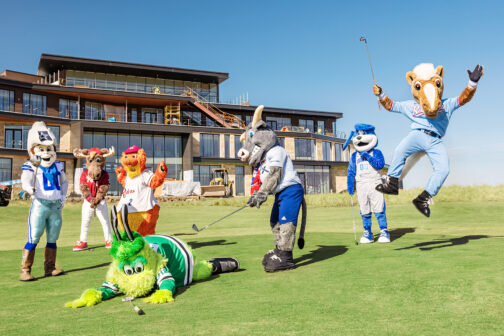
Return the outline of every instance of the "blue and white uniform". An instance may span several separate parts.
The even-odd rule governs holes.
[[[304,195],[304,190],[300,180],[294,168],[294,166],[286,150],[282,147],[278,145],[271,148],[266,154],[265,160],[259,165],[260,177],[261,182],[265,180],[270,171],[270,167],[282,167],[282,176],[275,190],[275,199],[270,218],[270,223],[276,223],[283,224],[291,222],[295,227],[297,224],[297,219]]]
[[[29,250],[34,249],[45,229],[46,231],[48,244],[55,244],[60,232],[62,221],[61,214],[61,210],[66,200],[66,195],[68,187],[68,182],[61,162],[56,161],[48,168],[40,166],[36,167],[29,160],[23,164],[21,178],[23,190],[32,195],[32,204],[30,210],[28,221],[28,241],[25,248]]]
[[[438,113],[437,117],[433,118],[426,117],[422,108],[416,101],[393,102],[390,112],[400,113],[404,115],[412,121],[411,127],[412,131],[403,139],[395,150],[394,155],[388,173],[389,176],[400,178],[406,159],[411,155],[420,151],[424,151],[429,159],[434,171],[427,183],[425,190],[432,196],[436,195],[446,179],[449,173],[449,158],[445,147],[442,138],[445,134],[451,118],[454,111],[460,107],[458,97],[442,99],[442,105]]]
[[[387,221],[385,211],[385,204],[384,195],[376,190],[375,187],[382,182],[381,179],[380,171],[384,166],[384,157],[381,151],[377,149],[372,149],[364,153],[358,152],[353,152],[348,168],[347,182],[349,192],[353,195],[353,187],[355,182],[360,211],[362,217],[364,230],[371,231],[371,222],[372,212],[375,213],[380,229],[380,230],[387,229]]]

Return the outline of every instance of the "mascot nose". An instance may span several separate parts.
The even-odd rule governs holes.
[[[240,161],[245,161],[249,158],[250,154],[246,149],[242,148],[238,151],[237,156],[242,160]]]
[[[360,140],[362,137],[360,135],[355,138],[358,140]]]
[[[431,84],[429,83],[424,86],[424,92],[427,99],[431,108],[434,108],[436,92],[434,86]]]

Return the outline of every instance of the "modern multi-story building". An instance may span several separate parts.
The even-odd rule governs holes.
[[[72,156],[72,148],[109,147],[116,147],[116,157],[109,158],[107,167],[114,177],[113,169],[119,165],[121,152],[133,144],[142,147],[148,156],[148,166],[155,167],[162,159],[168,164],[168,177],[178,180],[193,180],[205,185],[209,183],[212,169],[224,167],[228,169],[231,180],[235,181],[234,195],[247,195],[252,176],[252,170],[235,156],[240,146],[239,138],[243,126],[251,120],[256,106],[225,104],[219,102],[219,85],[229,77],[226,73],[63,56],[42,53],[36,75],[7,70],[0,74],[0,181],[19,179],[23,162],[27,159],[26,144],[28,131],[34,121],[42,120],[50,127],[58,139],[58,158],[65,163],[66,172],[72,184],[77,170],[83,163]],[[266,107],[262,116],[277,133],[282,144],[288,151],[304,184],[307,193],[321,193],[338,192],[346,188],[347,153],[341,150],[345,135],[337,131],[337,121],[343,113]],[[113,177],[110,193],[117,196],[122,190]]]

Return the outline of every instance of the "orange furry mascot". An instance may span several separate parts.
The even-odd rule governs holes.
[[[143,236],[155,234],[155,228],[159,214],[160,207],[154,195],[154,190],[163,184],[167,171],[167,167],[164,161],[159,163],[155,173],[146,168],[146,155],[144,150],[136,146],[132,146],[122,153],[121,161],[122,165],[115,170],[118,181],[124,188],[123,193],[118,205],[119,211],[124,206],[128,206],[128,220],[130,228]],[[120,227],[123,229],[122,220],[119,218]]]

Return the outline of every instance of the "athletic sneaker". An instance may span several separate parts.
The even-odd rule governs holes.
[[[372,233],[370,231],[366,230],[365,230],[362,237],[360,239],[360,243],[363,244],[373,243],[374,242],[374,238]]]
[[[382,229],[384,230],[381,230],[379,239],[378,240],[379,243],[390,243],[390,237],[389,233],[387,229]]]
[[[80,251],[88,249],[88,245],[87,242],[78,241],[76,245],[73,247],[73,251]]]
[[[105,245],[106,250],[107,249],[110,249],[111,247],[111,241],[107,241]]]

